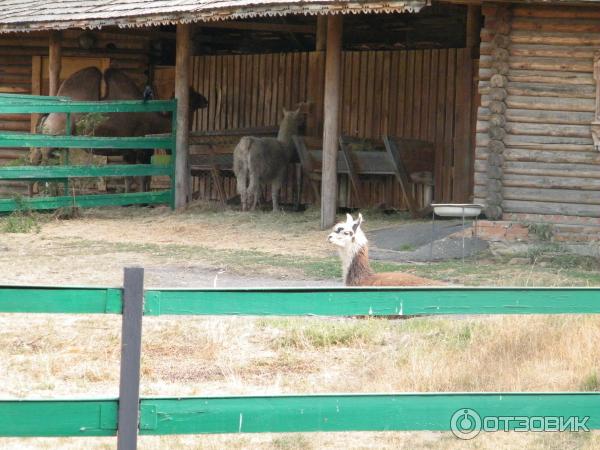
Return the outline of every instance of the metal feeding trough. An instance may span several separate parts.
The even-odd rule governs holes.
[[[465,217],[475,217],[475,224],[473,238],[477,238],[477,219],[481,212],[484,206],[480,204],[431,204],[432,210],[432,237],[430,247],[430,260],[433,260],[433,244],[435,233],[435,216],[437,215],[441,217],[462,217],[462,259],[464,263],[465,238],[464,234],[465,228]]]
[[[443,217],[477,217],[480,215],[484,205],[476,204],[431,204],[434,214]]]

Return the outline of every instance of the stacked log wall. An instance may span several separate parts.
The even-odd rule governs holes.
[[[480,82],[481,104],[478,113],[475,176],[475,200],[486,204],[492,218],[503,217],[507,219],[534,219],[538,221],[559,222],[557,216],[566,216],[560,223],[578,223],[577,217],[587,217],[600,227],[600,153],[594,148],[590,125],[594,118],[596,89],[593,73],[594,54],[600,46],[600,8],[581,7],[512,5],[509,9],[502,5],[486,5],[483,9],[485,24],[481,36]],[[507,31],[506,36],[498,32],[499,27]],[[504,65],[498,58],[507,57]]]

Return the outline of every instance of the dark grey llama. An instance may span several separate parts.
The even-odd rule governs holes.
[[[278,211],[279,192],[285,178],[287,166],[291,159],[294,151],[292,138],[298,131],[302,116],[299,108],[294,111],[283,110],[284,117],[280,125],[278,134],[276,138],[268,137],[256,137],[246,136],[241,139],[234,151],[234,170],[237,181],[237,189],[241,199],[242,210],[255,209],[259,199],[261,185],[271,183],[271,191],[273,207],[273,211]]]

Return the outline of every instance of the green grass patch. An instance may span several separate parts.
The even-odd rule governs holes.
[[[584,378],[580,386],[581,391],[589,392],[600,391],[600,378],[597,373],[594,371]]]
[[[2,231],[6,233],[22,233],[39,232],[41,229],[36,217],[32,214],[24,213],[19,211],[15,211],[5,218],[2,225]]]
[[[404,321],[398,322],[398,326],[394,327],[394,332],[398,334],[409,334],[425,340],[436,346],[443,344],[452,348],[462,348],[470,346],[475,336],[486,332],[486,322],[476,319],[469,319],[461,320],[432,317],[416,317]]]
[[[277,349],[289,349],[326,348],[334,346],[348,347],[366,345],[385,345],[385,333],[389,328],[389,323],[384,320],[372,318],[352,320],[308,320],[300,318],[280,318],[278,319],[262,319],[258,321],[258,326],[262,328],[274,328],[282,331],[281,335],[272,340],[272,346]]]
[[[2,231],[6,233],[21,233],[40,232],[40,227],[38,217],[26,204],[24,200],[21,196],[16,196],[14,199],[16,205],[16,209],[2,220]]]
[[[272,443],[272,447],[278,450],[310,450],[314,447],[310,440],[305,436],[301,434],[290,434],[288,435],[284,435],[273,439]]]
[[[554,256],[551,261],[551,266],[554,267],[564,269],[579,269],[589,271],[596,271],[600,270],[600,259],[590,256],[579,255],[570,253],[562,253]]]
[[[536,236],[539,240],[544,241],[550,241],[554,233],[553,225],[545,223],[531,223],[527,225],[530,234],[531,233]]]

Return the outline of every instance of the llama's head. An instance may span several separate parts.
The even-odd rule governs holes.
[[[298,131],[303,120],[302,105],[301,105],[295,110],[288,110],[285,108],[283,108],[283,118],[280,124],[278,136],[278,140],[286,141],[291,140],[291,136],[298,134]]]
[[[328,235],[328,242],[342,249],[350,250],[353,252],[367,244],[367,239],[361,228],[361,225],[364,219],[360,213],[355,221],[350,214],[347,214],[345,222],[340,222],[335,225],[332,232]]]

